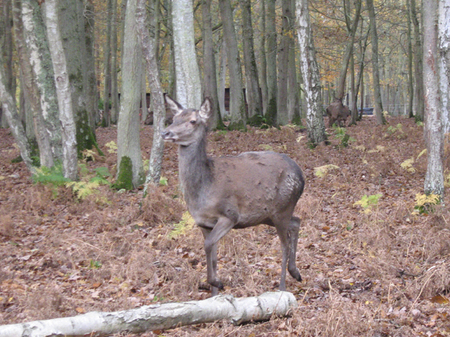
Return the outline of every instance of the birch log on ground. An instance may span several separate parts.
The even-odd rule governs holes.
[[[272,315],[281,316],[287,315],[293,308],[297,307],[296,299],[292,293],[281,291],[267,292],[257,297],[235,298],[230,295],[220,295],[205,300],[176,303],[156,304],[118,312],[92,312],[78,316],[0,326],[0,337],[12,337],[25,336],[29,337],[62,336],[81,336],[90,335],[101,336],[126,331],[137,333],[147,331],[167,329],[193,324],[206,323],[226,319],[237,325],[247,322],[268,320]]]

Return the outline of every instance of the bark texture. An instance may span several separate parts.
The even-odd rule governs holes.
[[[294,295],[288,292],[268,292],[257,297],[241,298],[237,299],[229,295],[216,296],[205,300],[179,303],[171,303],[151,305],[125,311],[104,313],[100,312],[93,312],[74,317],[62,318],[18,324],[0,326],[0,337],[29,337],[64,336],[109,335],[124,331],[136,333],[154,330],[168,329],[191,324],[207,323],[219,320],[226,319],[237,325],[248,322],[261,321],[270,319],[272,315],[281,316],[287,315],[291,310],[298,306]]]
[[[78,175],[77,170],[77,147],[75,123],[73,113],[71,92],[67,67],[66,57],[63,51],[63,47],[58,20],[57,0],[48,0],[46,3],[46,18],[47,34],[54,71],[59,111],[59,118],[61,123],[63,151],[63,162],[64,176],[72,180],[76,180]]]
[[[307,108],[306,117],[308,133],[309,139],[312,145],[317,145],[326,141],[325,126],[324,126],[322,102],[320,96],[320,82],[318,66],[316,61],[312,33],[309,20],[308,0],[296,0],[296,15],[298,34],[298,39],[300,50],[300,67],[302,75]]]

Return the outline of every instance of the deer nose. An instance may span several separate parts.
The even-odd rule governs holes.
[[[165,130],[164,129],[161,133],[162,138],[165,139],[171,138],[172,134],[172,132]]]

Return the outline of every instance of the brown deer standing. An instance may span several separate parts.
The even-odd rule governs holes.
[[[282,247],[282,268],[279,289],[285,291],[286,265],[289,272],[296,280],[301,281],[301,275],[295,264],[300,219],[293,216],[294,208],[304,189],[304,180],[302,172],[298,165],[286,155],[273,152],[249,152],[234,156],[221,157],[214,159],[207,157],[206,150],[207,122],[211,115],[211,102],[209,98],[205,99],[199,110],[184,108],[177,102],[165,94],[165,101],[174,114],[173,123],[162,132],[162,136],[165,141],[171,141],[179,145],[179,176],[183,193],[189,211],[196,223],[201,229],[205,239],[204,245],[207,262],[207,280],[212,286],[212,297],[224,286],[217,276],[217,243],[233,228],[244,228],[261,224],[267,224],[276,228]]]

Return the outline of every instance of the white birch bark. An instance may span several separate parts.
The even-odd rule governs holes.
[[[72,107],[72,102],[69,79],[67,69],[67,65],[61,37],[57,11],[57,0],[48,0],[46,3],[46,17],[47,35],[49,43],[50,51],[53,64],[59,111],[59,118],[61,123],[62,133],[63,155],[63,162],[64,176],[72,180],[77,180],[77,151],[76,130]]]
[[[439,0],[438,19],[439,53],[440,54],[439,63],[440,85],[442,112],[441,119],[442,117],[443,131],[444,134],[450,132],[450,84],[449,86],[450,80],[450,0]]]
[[[194,28],[193,4],[192,0],[173,0],[172,5],[173,29],[175,58],[176,80],[176,99],[181,105],[189,107],[197,107],[201,105],[202,101],[202,92],[199,69],[197,61],[195,47]]]
[[[126,331],[137,333],[146,331],[168,329],[186,325],[213,322],[218,320],[227,319],[237,325],[247,322],[269,320],[272,315],[281,316],[289,314],[297,305],[294,295],[288,292],[267,292],[257,297],[241,298],[237,299],[229,295],[216,296],[205,300],[177,303],[155,304],[125,311],[104,313],[100,312],[93,312],[78,316],[18,324],[0,326],[0,337],[26,337],[105,335]]]
[[[306,117],[309,139],[312,144],[317,145],[326,141],[325,129],[321,104],[320,93],[320,82],[318,66],[316,61],[311,29],[309,19],[308,0],[296,0],[296,16],[298,35],[298,40],[300,52],[300,67],[302,75],[306,102]]]
[[[23,26],[23,31],[24,41],[28,50],[29,62],[32,68],[34,78],[39,94],[40,103],[41,107],[40,112],[42,116],[35,115],[35,122],[39,128],[37,136],[39,139],[41,166],[52,167],[55,159],[62,159],[61,131],[59,126],[57,101],[56,96],[53,69],[48,56],[47,39],[40,8],[37,3],[29,0],[23,0],[21,3],[21,15]]]
[[[424,97],[425,109],[425,117],[424,136],[427,147],[427,155],[428,159],[427,170],[425,177],[424,187],[425,193],[433,193],[443,197],[444,193],[443,152],[443,129],[442,131],[440,96],[439,73],[438,36],[437,21],[438,15],[438,4],[439,0],[430,0],[424,8],[423,13],[423,77],[425,93]]]

